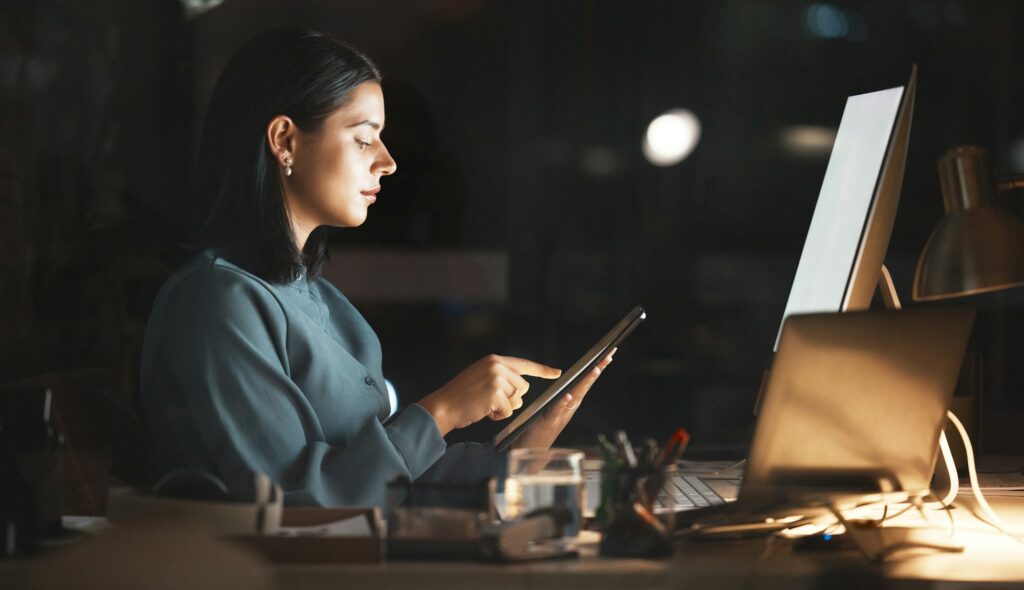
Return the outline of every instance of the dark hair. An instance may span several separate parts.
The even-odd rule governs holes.
[[[309,236],[301,252],[297,248],[282,189],[277,163],[266,140],[266,126],[275,115],[288,115],[302,131],[317,132],[327,117],[348,102],[352,90],[364,82],[381,80],[379,70],[365,55],[321,33],[289,27],[264,32],[246,42],[230,59],[215,86],[206,117],[196,170],[195,198],[206,215],[194,245],[205,248],[216,248],[222,255],[264,279],[278,284],[294,280],[304,265],[312,276],[318,276],[326,251],[326,234],[318,229]]]

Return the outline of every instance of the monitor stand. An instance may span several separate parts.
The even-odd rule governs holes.
[[[901,310],[901,304],[892,279],[887,267],[883,264],[881,270],[878,285],[879,292],[887,309],[896,310]]]

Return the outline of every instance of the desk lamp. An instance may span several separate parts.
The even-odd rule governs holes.
[[[995,185],[986,151],[978,146],[960,146],[947,151],[937,162],[946,214],[929,237],[918,263],[913,286],[914,301],[929,301],[988,292],[1024,285],[1024,225],[1008,212],[996,206],[994,201]],[[1024,187],[1024,178],[999,184],[1000,191]]]
[[[950,149],[938,161],[938,170],[946,213],[931,235],[923,250],[916,269],[913,287],[914,301],[932,301],[995,291],[1024,285],[1024,225],[1009,212],[995,205],[995,192],[1024,187],[1024,178],[995,184],[987,152],[981,147],[968,145]],[[952,410],[964,418],[972,438],[976,430],[977,400],[969,396],[954,396]],[[965,458],[959,451],[956,458],[962,465]]]

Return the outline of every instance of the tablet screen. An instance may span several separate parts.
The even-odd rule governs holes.
[[[499,450],[504,450],[521,435],[525,429],[541,412],[549,403],[574,384],[588,372],[627,336],[642,321],[646,318],[646,312],[640,305],[632,310],[574,364],[566,371],[542,394],[523,410],[494,438],[494,445]]]

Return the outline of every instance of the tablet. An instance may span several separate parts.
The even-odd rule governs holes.
[[[499,450],[504,450],[510,446],[541,413],[546,406],[575,384],[631,333],[636,326],[646,318],[646,312],[640,305],[632,310],[574,364],[557,379],[548,389],[517,415],[494,439],[494,445]]]

